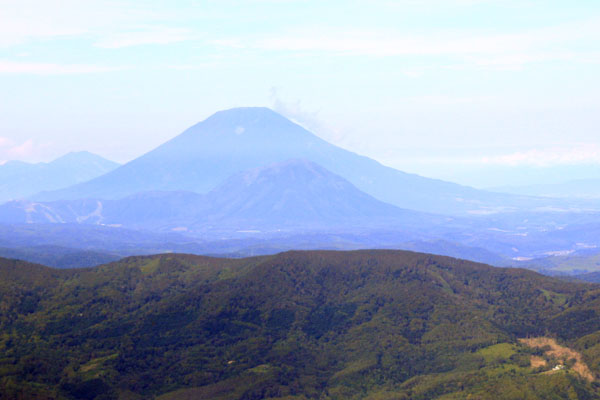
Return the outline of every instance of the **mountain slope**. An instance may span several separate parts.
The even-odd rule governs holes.
[[[244,230],[276,231],[282,229],[310,230],[359,228],[366,230],[384,226],[388,228],[422,230],[448,222],[447,218],[428,214],[405,210],[382,202],[362,192],[344,179],[309,161],[303,160],[290,160],[242,172],[231,177],[205,196],[190,192],[144,192],[116,200],[100,200],[94,199],[48,202],[15,201],[0,206],[0,223],[56,223],[87,223],[126,226],[130,228],[164,230],[177,229],[192,233],[215,231],[224,232],[234,232]]]
[[[409,224],[413,226],[440,223],[446,218],[406,210],[384,203],[361,191],[346,180],[307,160],[288,160],[236,174],[206,195],[211,208],[208,220],[232,226],[247,224],[260,228],[272,228],[292,226],[311,228],[328,228],[356,226],[366,229],[381,225],[402,228],[402,224]]]
[[[188,191],[205,193],[215,188],[230,176],[241,171],[291,159],[306,159],[316,163],[344,178],[361,190],[380,200],[403,208],[442,213],[462,213],[472,210],[504,208],[513,206],[522,201],[519,197],[489,193],[450,183],[409,174],[384,166],[373,160],[342,149],[324,141],[293,122],[266,108],[237,108],[216,113],[204,121],[191,127],[178,136],[146,154],[103,176],[67,189],[37,196],[36,200],[52,200],[86,198],[114,199],[145,191]]]
[[[353,252],[289,252],[273,256],[234,260],[182,255],[135,257],[92,269],[58,270],[0,259],[0,329],[5,333],[0,342],[3,357],[0,361],[0,397],[103,399],[129,398],[200,399],[352,399],[375,398],[418,400],[460,398],[501,399],[598,398],[598,388],[568,364],[563,371],[545,374],[558,360],[529,348],[517,338],[550,334],[587,364],[593,381],[599,371],[600,321],[600,293],[597,286],[565,282],[522,270],[501,269],[444,257],[400,251],[361,251]],[[546,366],[533,367],[530,361],[542,358]]]
[[[0,203],[13,199],[23,198],[44,191],[55,190],[90,180],[113,170],[120,165],[88,152],[68,153],[52,162],[33,164],[17,161],[10,161],[0,167]]]

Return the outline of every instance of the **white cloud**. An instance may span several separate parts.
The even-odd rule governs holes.
[[[344,136],[340,130],[334,128],[323,122],[319,116],[319,112],[315,111],[309,111],[304,108],[300,100],[290,101],[283,100],[277,87],[271,87],[270,96],[272,104],[272,109],[277,112],[288,118],[324,139],[334,143],[338,143],[344,139]]]
[[[19,159],[26,158],[34,154],[35,148],[33,139],[29,139],[24,142],[18,145],[13,146],[8,149],[7,153],[13,157]]]
[[[69,37],[83,37],[96,42],[100,47],[115,48],[141,44],[162,44],[185,40],[185,32],[179,28],[168,28],[168,23],[176,23],[177,15],[168,7],[150,6],[149,2],[144,1],[132,2],[113,0],[43,0],[0,0],[0,46],[13,46],[30,42]]]
[[[113,67],[96,65],[76,64],[62,64],[46,63],[24,62],[16,62],[5,60],[0,60],[0,74],[23,74],[46,75],[80,74],[107,72],[122,70],[126,68],[120,67]]]
[[[541,167],[555,165],[592,164],[600,164],[600,145],[594,144],[583,144],[570,147],[557,147],[533,149],[525,151],[521,151],[508,154],[486,157],[482,157],[474,161],[479,163],[512,166],[525,165]]]
[[[569,52],[557,51],[555,52],[521,53],[490,55],[473,57],[469,57],[468,59],[472,65],[482,68],[502,70],[519,70],[528,64],[555,61],[578,62],[589,64],[600,64],[600,52]],[[465,66],[454,65],[446,67],[450,69],[463,69]]]
[[[88,31],[82,21],[72,20],[65,20],[57,11],[58,4],[51,2],[36,2],[25,0],[20,1],[0,0],[0,8],[2,11],[0,14],[0,46],[9,46],[23,43],[34,38],[43,39],[54,37],[85,34]],[[63,15],[68,14],[66,11]]]
[[[4,163],[8,160],[20,160],[31,159],[39,156],[48,145],[40,145],[31,138],[19,143],[7,137],[0,137],[0,160]]]
[[[103,48],[121,48],[133,46],[155,44],[162,45],[180,42],[192,39],[194,36],[191,30],[187,29],[163,27],[155,27],[146,30],[123,32],[107,35],[96,42],[95,46]]]
[[[426,95],[424,96],[415,96],[406,98],[407,102],[413,105],[438,106],[447,106],[469,104],[475,104],[480,105],[485,103],[489,103],[494,100],[494,96],[475,96],[465,97],[441,95]]]
[[[457,170],[468,170],[470,175],[480,168],[495,167],[542,167],[592,165],[600,165],[600,144],[590,143],[579,143],[579,144],[543,146],[534,148],[498,153],[494,148],[477,148],[465,149],[459,154],[452,154],[446,149],[438,150],[396,149],[392,148],[380,151],[377,159],[389,165],[406,170],[425,167],[434,172],[432,176],[439,175],[444,168],[451,166],[448,171]]]
[[[411,6],[422,8],[427,8],[444,6],[449,7],[459,7],[470,6],[478,4],[488,3],[495,2],[506,2],[506,0],[429,0],[425,1],[421,0],[394,0],[392,1],[384,1],[383,3],[389,7],[403,9],[404,7]]]
[[[362,32],[338,32],[303,36],[303,35],[272,38],[261,40],[256,43],[257,47],[267,50],[312,51],[323,51],[349,55],[397,56],[406,55],[451,55],[488,54],[523,51],[544,43],[548,40],[553,40],[552,36],[544,37],[536,33],[478,36],[450,34],[445,34],[437,36],[421,37],[408,35]]]
[[[441,56],[461,59],[461,62],[475,66],[499,69],[517,69],[527,64],[550,61],[563,61],[589,63],[597,63],[600,58],[600,49],[595,45],[600,39],[600,18],[591,18],[587,20],[511,33],[495,34],[478,32],[473,30],[463,31],[436,31],[427,35],[416,35],[409,32],[390,30],[313,29],[303,29],[285,32],[277,35],[259,35],[234,38],[223,38],[211,42],[217,46],[251,50],[305,53],[323,53],[341,56],[368,56],[381,57],[404,56]]]

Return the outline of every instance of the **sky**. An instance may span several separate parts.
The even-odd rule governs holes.
[[[480,187],[517,183],[552,179],[558,169],[569,170],[573,178],[600,176],[600,3],[596,0],[396,0],[341,1],[277,0],[134,1],[62,0],[0,0],[0,160],[47,161],[71,151],[87,150],[119,162],[126,162],[157,146],[219,110],[242,106],[267,106],[291,118],[328,141],[402,170]]]

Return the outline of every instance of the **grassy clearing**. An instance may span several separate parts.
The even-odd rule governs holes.
[[[495,361],[508,360],[513,355],[517,352],[517,348],[514,344],[506,343],[500,343],[479,350],[475,353],[483,357],[487,363]]]

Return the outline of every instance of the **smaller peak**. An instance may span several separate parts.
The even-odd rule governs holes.
[[[65,154],[54,160],[56,161],[66,159],[75,159],[93,157],[98,157],[98,156],[94,154],[87,151],[73,151]]]
[[[88,151],[74,151],[65,154],[59,157],[52,161],[52,163],[78,162],[85,161],[94,161],[94,162],[98,161],[110,163],[114,163],[113,162],[102,157],[96,154],[92,153]]]

